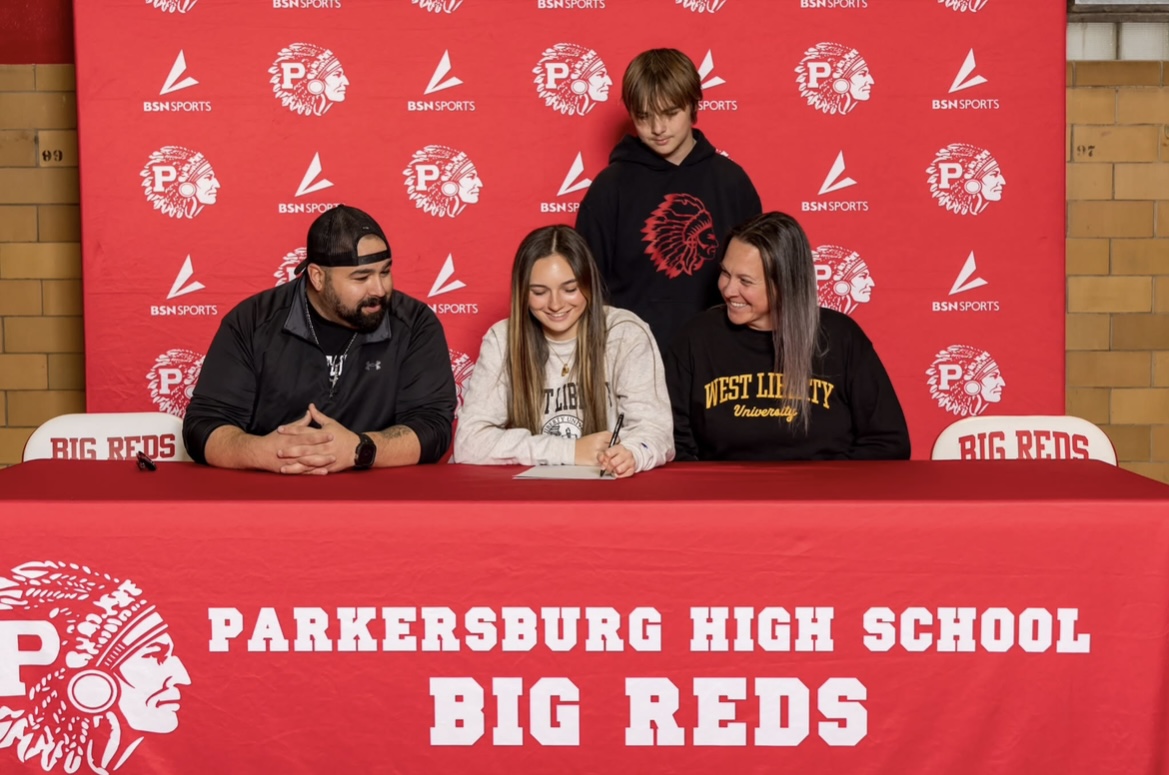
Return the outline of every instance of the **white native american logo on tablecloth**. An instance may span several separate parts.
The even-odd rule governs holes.
[[[845,115],[855,109],[860,102],[868,101],[871,96],[871,88],[875,83],[866,61],[856,49],[835,42],[823,42],[805,51],[804,57],[795,69],[800,94],[810,106],[830,115]]]
[[[409,198],[414,202],[416,207],[435,217],[454,217],[460,214],[468,204],[477,204],[483,183],[474,164],[465,152],[443,145],[429,145],[415,152],[403,173]]]
[[[948,8],[961,12],[977,12],[986,6],[989,0],[937,0]]]
[[[166,622],[133,582],[120,580],[78,564],[49,561],[27,563],[0,577],[0,632],[0,664],[7,666],[0,674],[0,756],[14,756],[22,762],[38,763],[46,773],[59,769],[70,774],[84,767],[98,775],[105,775],[123,766],[147,733],[168,734],[178,729],[182,686],[191,685],[190,675],[177,655]],[[16,649],[19,637],[40,644],[34,649]]]
[[[435,13],[452,13],[460,7],[464,0],[412,0],[412,3],[425,10]]]
[[[220,184],[210,163],[201,153],[185,147],[167,145],[153,152],[140,174],[146,197],[154,208],[173,218],[195,218],[206,205],[215,205]]]
[[[188,407],[200,375],[205,356],[187,349],[177,348],[167,351],[159,356],[147,375],[148,383],[152,401],[164,412],[183,418]]]
[[[544,100],[544,104],[562,114],[580,116],[586,115],[600,102],[607,102],[612,81],[603,62],[595,50],[572,43],[558,43],[544,51],[540,60],[532,70],[538,96]]]
[[[198,0],[144,0],[155,8],[168,13],[185,13],[192,9]]]
[[[813,250],[818,286],[819,306],[850,315],[861,303],[869,303],[875,283],[865,260],[855,251],[837,245],[823,245]]]
[[[939,205],[952,212],[962,215],[976,215],[984,211],[990,203],[1000,201],[1006,181],[998,162],[987,149],[964,143],[953,143],[939,150],[927,170],[931,194],[937,200]]]
[[[691,11],[698,13],[714,13],[720,10],[726,4],[727,0],[676,0],[676,3]]]
[[[267,72],[272,75],[270,80],[275,97],[288,109],[301,115],[322,116],[336,103],[345,101],[349,81],[338,58],[331,50],[310,43],[296,42],[281,50],[276,60]]]
[[[961,417],[978,416],[985,412],[990,404],[1002,401],[1002,391],[1006,384],[997,363],[988,351],[966,345],[951,345],[937,354],[931,367],[926,372],[931,395],[942,409]]]

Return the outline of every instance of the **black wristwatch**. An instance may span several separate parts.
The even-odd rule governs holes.
[[[356,448],[354,468],[357,470],[366,470],[372,467],[375,461],[377,454],[377,445],[367,434],[358,433],[359,442]]]

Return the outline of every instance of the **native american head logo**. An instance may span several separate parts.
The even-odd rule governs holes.
[[[948,8],[961,12],[969,12],[974,13],[983,9],[990,0],[937,0]]]
[[[146,198],[154,208],[173,218],[192,218],[199,214],[206,205],[215,205],[220,184],[210,163],[201,153],[185,147],[167,145],[152,153],[140,175]]]
[[[597,103],[607,101],[612,81],[603,62],[594,50],[571,43],[559,43],[545,50],[541,58],[533,70],[538,96],[544,100],[544,104],[565,115],[583,116],[591,111]]]
[[[813,251],[818,284],[819,306],[850,315],[861,304],[870,302],[875,283],[865,260],[855,251],[835,245],[823,245]]]
[[[105,775],[123,765],[148,733],[168,734],[179,727],[180,688],[192,683],[161,615],[133,582],[120,580],[73,563],[46,561],[25,563],[0,578],[0,644],[0,708],[0,749],[12,748],[19,761],[38,763],[46,773],[58,769],[71,774],[85,767],[94,774]],[[16,648],[19,637],[40,645],[34,650]]]
[[[427,11],[434,13],[452,13],[460,7],[464,0],[412,0],[412,3]]]
[[[990,202],[1000,201],[1006,181],[997,161],[988,150],[965,143],[953,143],[939,150],[927,170],[931,193],[939,205],[952,212],[963,215],[976,215],[985,210]]]
[[[657,269],[673,279],[683,274],[693,275],[707,262],[715,259],[718,251],[718,241],[711,215],[701,200],[689,194],[669,194],[647,219],[642,231],[644,242],[649,243],[644,252],[649,255]]]
[[[720,10],[726,4],[727,0],[675,0],[676,4],[682,5],[686,9],[696,13],[714,13]]]
[[[297,270],[307,258],[307,249],[302,247],[286,254],[283,259],[280,265],[273,274],[276,280],[275,287],[295,281],[297,274]]]
[[[349,81],[338,58],[331,50],[309,43],[297,42],[281,50],[275,62],[268,70],[274,94],[281,104],[293,112],[303,115],[323,116],[335,103],[343,102],[346,98]]]
[[[985,412],[991,403],[998,403],[1002,398],[1002,391],[1006,384],[996,360],[987,351],[966,345],[951,345],[937,354],[933,363],[926,373],[931,394],[940,407],[953,414],[963,417],[978,416]]]
[[[852,111],[859,103],[870,99],[871,89],[875,82],[867,63],[857,50],[838,43],[823,42],[806,50],[803,58],[795,70],[800,94],[810,106],[830,115],[844,115]]]
[[[474,368],[474,362],[468,354],[448,348],[457,394],[457,410],[462,408],[466,385],[470,378]]]
[[[474,164],[466,154],[451,147],[440,145],[429,145],[415,152],[408,165],[403,171],[407,193],[417,208],[437,217],[454,217],[460,214],[468,204],[477,204],[483,183]]]
[[[147,375],[148,383],[152,401],[164,412],[183,417],[190,402],[199,377],[205,356],[186,349],[171,349],[159,356]]]
[[[158,9],[168,13],[185,13],[192,9],[198,0],[144,0],[149,4]]]

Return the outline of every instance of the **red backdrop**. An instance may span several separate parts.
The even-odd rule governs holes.
[[[283,280],[316,213],[337,201],[361,206],[381,221],[392,243],[396,288],[434,304],[464,378],[485,329],[506,313],[509,262],[522,235],[540,224],[574,221],[576,206],[628,123],[619,98],[621,73],[639,50],[678,46],[700,64],[706,91],[697,126],[751,174],[765,206],[798,215],[819,252],[823,304],[846,309],[872,337],[897,386],[920,458],[943,426],[973,413],[1063,413],[1063,1],[1011,4],[1003,0],[378,0],[272,0],[271,4],[168,0],[115,4],[76,0],[89,410],[163,410],[182,414],[209,341],[224,314],[239,300]]]

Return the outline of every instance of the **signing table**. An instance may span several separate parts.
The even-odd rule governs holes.
[[[1161,773],[1169,761],[1169,488],[1100,463],[1039,461],[677,465],[622,481],[513,481],[516,470],[446,465],[298,478],[167,464],[145,473],[130,462],[37,461],[0,471],[0,772],[38,772],[48,765],[137,773],[776,773]]]

